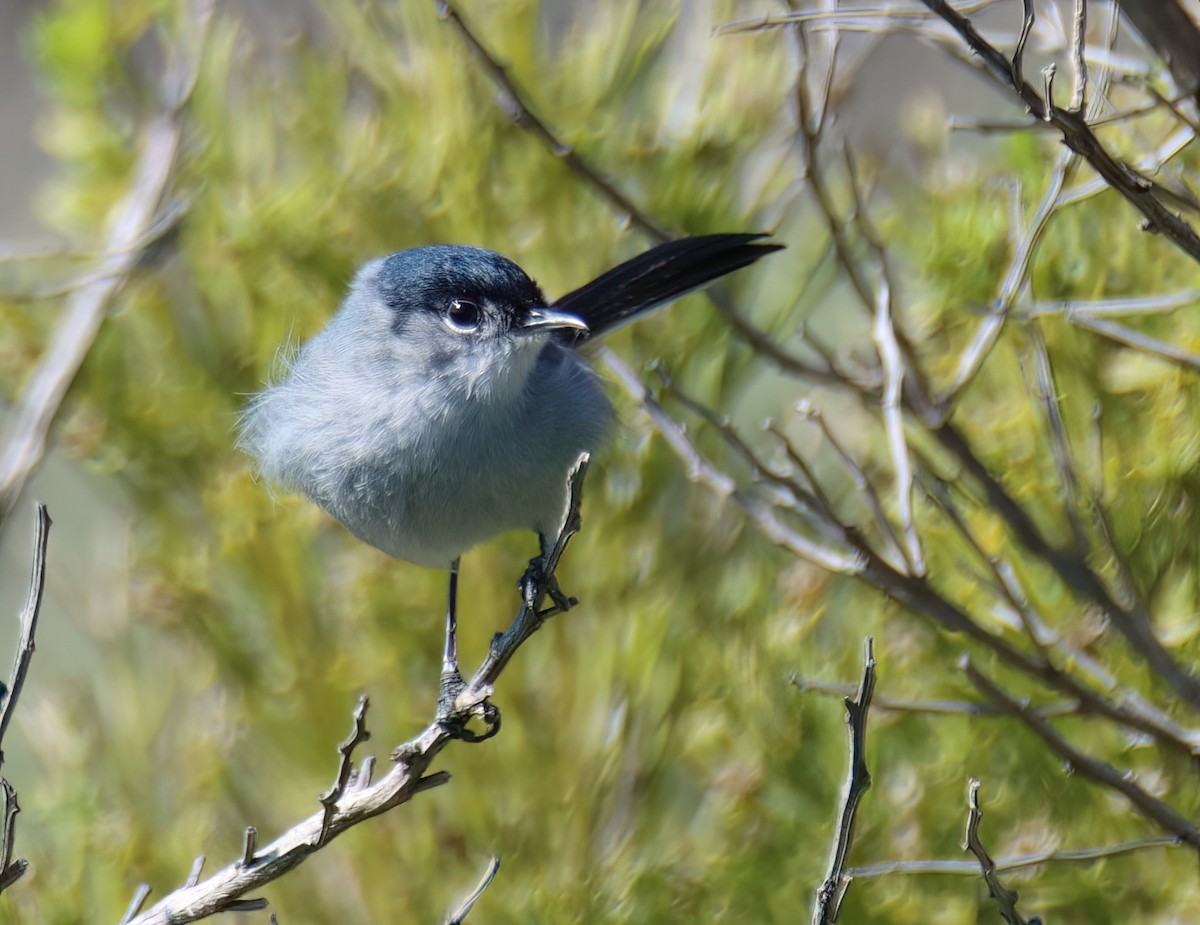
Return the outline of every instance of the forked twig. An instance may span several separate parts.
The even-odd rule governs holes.
[[[875,685],[875,662],[872,637],[868,637],[865,642],[863,675],[856,697],[844,699],[849,736],[850,758],[835,841],[831,850],[827,874],[816,896],[812,917],[812,925],[831,925],[836,922],[842,900],[850,881],[844,870],[851,845],[858,804],[871,785],[871,779],[865,758],[867,720]]]

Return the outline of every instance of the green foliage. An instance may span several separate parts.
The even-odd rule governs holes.
[[[119,494],[129,516],[129,561],[121,595],[87,601],[92,616],[46,613],[85,637],[90,667],[30,693],[9,756],[24,752],[18,846],[34,868],[0,909],[5,920],[116,919],[142,879],[159,895],[181,883],[196,853],[220,865],[238,854],[243,826],[254,823],[264,839],[315,810],[359,691],[371,693],[371,749],[381,756],[429,719],[436,690],[444,576],[385,559],[306,504],[258,484],[230,438],[244,397],[268,379],[281,349],[318,331],[365,258],[433,240],[496,247],[558,294],[644,246],[607,204],[497,104],[495,87],[432,3],[322,2],[314,39],[246,26],[228,6],[215,18],[194,93],[177,187],[190,209],[171,245],[127,285],[72,393],[60,441]],[[619,400],[624,432],[592,469],[584,523],[559,576],[584,603],[522,649],[499,685],[504,732],[484,747],[450,748],[440,760],[454,781],[354,831],[266,892],[281,921],[437,920],[497,852],[505,864],[475,915],[492,922],[775,921],[802,915],[823,872],[845,762],[840,704],[792,688],[788,674],[856,679],[863,635],[875,634],[885,696],[966,697],[955,663],[964,643],[857,585],[831,578],[777,551],[732,508],[691,483],[640,412]],[[617,2],[563,16],[531,1],[468,7],[464,14],[537,100],[540,114],[664,226],[696,232],[760,227],[799,175],[782,139],[794,68],[780,35],[710,38],[731,8],[681,18],[672,4]],[[1042,324],[1081,469],[1103,483],[1118,541],[1185,663],[1196,662],[1198,398],[1195,376],[1102,343],[1059,320]],[[1062,768],[1013,723],[883,713],[873,716],[870,753],[875,782],[861,813],[853,861],[958,856],[968,774],[984,775],[985,833],[994,855],[1105,843],[1146,833],[1149,825]],[[126,186],[146,100],[144,52],[188,29],[177,3],[61,0],[41,16],[29,40],[52,103],[40,135],[63,169],[42,200],[46,222],[61,230],[93,236]],[[912,268],[924,352],[935,377],[946,377],[1010,260],[1006,192],[971,175],[957,189],[931,186],[884,224]],[[746,424],[787,412],[804,391],[735,339],[698,296],[615,336],[614,348],[637,366],[659,355],[683,387]],[[1082,298],[1193,284],[1194,267],[1136,228],[1125,205],[1104,195],[1060,214],[1034,260],[1033,292],[1041,299]],[[1044,426],[1025,386],[1029,339],[1013,324],[956,413],[987,463],[1059,539],[1068,536]],[[1063,922],[1120,922],[1197,898],[1187,857],[1154,853],[1013,877],[1034,910]],[[763,327],[786,336],[821,295],[827,320],[848,302],[824,269],[799,304],[802,267],[820,264],[825,243],[805,216],[781,227],[790,252],[730,284]],[[854,883],[843,918],[863,922],[994,921],[983,887],[968,879],[888,877]],[[463,566],[464,663],[471,665],[517,604],[513,583],[533,549],[520,535],[471,552]],[[1194,814],[1199,798],[1187,762],[1152,754],[1078,719],[1064,731],[1118,762],[1151,768],[1177,805]],[[49,333],[41,308],[3,306],[0,361],[25,370]],[[928,516],[930,571],[949,595],[977,601],[951,528]],[[1029,562],[1042,607],[1082,634],[1088,614]],[[1044,178],[1050,147],[1036,141],[1008,151],[1008,167],[1033,191]],[[849,406],[839,422],[866,455],[880,452],[877,426]],[[1144,685],[1145,670],[1099,639],[1124,684]],[[1107,435],[1102,456],[1087,455],[1092,409],[1099,406]],[[985,546],[1003,544],[998,523],[983,512],[973,522]],[[867,337],[850,308],[834,332],[851,345]],[[738,472],[715,433],[697,433],[699,445]],[[48,497],[59,539],[73,518]],[[843,480],[838,502],[862,504]]]

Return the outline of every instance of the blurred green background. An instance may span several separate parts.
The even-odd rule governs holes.
[[[436,695],[445,575],[386,559],[306,503],[260,485],[231,440],[238,409],[270,376],[281,346],[311,336],[333,312],[359,262],[397,249],[441,240],[493,247],[522,264],[553,296],[650,244],[512,118],[491,81],[432,3],[321,0],[278,27],[270,5],[228,3],[219,7],[202,54],[173,195],[188,208],[181,225],[124,287],[63,411],[55,455],[29,493],[51,507],[51,598],[5,766],[21,797],[17,847],[32,871],[0,901],[2,921],[117,921],[139,881],[160,896],[181,883],[197,853],[214,868],[236,858],[246,824],[265,841],[317,808],[359,692],[371,694],[369,750],[381,757],[429,721]],[[454,781],[346,835],[264,893],[281,922],[438,921],[497,853],[504,864],[472,922],[772,922],[804,918],[823,872],[846,761],[841,704],[791,686],[788,675],[857,680],[864,636],[875,635],[882,695],[969,698],[954,661],[964,644],[857,584],[829,576],[771,546],[733,507],[693,484],[643,414],[614,390],[623,428],[592,468],[579,535],[559,574],[583,605],[549,625],[518,654],[496,691],[505,728],[483,747],[452,746],[437,763]],[[807,193],[794,137],[795,47],[782,32],[713,37],[712,27],[760,9],[741,4],[469,2],[461,10],[558,132],[659,223],[680,232],[772,229],[790,248],[728,283],[743,311],[786,344],[800,321],[819,329],[845,357],[872,358],[868,328],[836,271]],[[1012,722],[876,712],[869,744],[875,787],[865,799],[851,863],[960,856],[967,775],[983,777],[984,837],[995,856],[1157,834],[1118,798],[1073,778]],[[165,49],[198,44],[182,0],[58,0],[35,9],[20,40],[42,100],[35,137],[56,164],[36,197],[37,216],[54,234],[95,247],[109,207],[127,191],[141,122],[154,110]],[[905,110],[914,131],[864,161],[881,186],[880,217],[934,372],[945,372],[1006,267],[1008,193],[989,179],[1003,170],[1040,189],[1055,143],[1036,137],[989,146],[986,164],[945,146],[938,109]],[[1192,474],[1200,445],[1195,377],[1051,323],[1046,330],[1077,421],[1100,401],[1125,438],[1106,449],[1116,524],[1185,659],[1194,661],[1196,524]],[[862,410],[780,375],[730,332],[704,297],[694,296],[610,340],[636,370],[657,357],[688,390],[751,428],[768,415],[787,423],[797,398],[824,401],[855,451],[882,460],[879,428]],[[1199,898],[1193,857],[1157,849],[1089,866],[1057,865],[1013,877],[1026,911],[1064,922],[1186,921]],[[1195,284],[1195,267],[1143,234],[1123,204],[1103,196],[1066,215],[1039,254],[1033,278],[1044,298]],[[1060,532],[1056,476],[1020,373],[1019,342],[1002,344],[960,414],[985,459]],[[844,921],[935,923],[999,920],[977,878],[891,876],[854,883]],[[533,550],[533,537],[515,534],[466,556],[460,610],[466,668],[516,608],[515,581]],[[0,388],[13,400],[57,319],[55,301],[0,302]],[[1149,769],[1162,793],[1193,815],[1199,798],[1189,763],[1077,720],[1062,728],[1117,763]],[[25,590],[28,502],[5,525],[3,606],[14,613]],[[941,584],[970,601],[971,579],[946,528],[930,524],[928,540]],[[73,263],[55,260],[10,270],[17,284],[70,277]],[[697,441],[723,465],[745,474],[715,435],[698,428]],[[1077,610],[1047,579],[1039,604]],[[1152,683],[1114,653],[1127,684]]]

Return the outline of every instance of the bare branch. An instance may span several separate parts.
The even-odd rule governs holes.
[[[1014,717],[1020,720],[1033,732],[1076,773],[1124,795],[1141,814],[1195,848],[1200,849],[1200,828],[1165,802],[1153,796],[1138,784],[1133,774],[1119,771],[1107,763],[1076,749],[1046,720],[1030,709],[1028,705],[1013,697],[964,659],[963,666],[967,677],[980,693]]]
[[[872,332],[884,374],[884,388],[882,404],[884,423],[896,481],[897,507],[899,519],[906,541],[906,557],[910,572],[917,576],[924,576],[926,569],[920,541],[913,519],[913,489],[914,477],[905,435],[901,402],[905,372],[891,317],[890,288],[885,277],[879,285],[875,322]]]
[[[27,675],[34,650],[36,633],[45,590],[46,570],[46,555],[51,521],[46,506],[40,502],[35,504],[34,552],[31,575],[26,600],[20,615],[20,637],[14,662],[0,712],[0,764],[3,763],[3,741],[14,712]]]
[[[820,429],[835,456],[855,487],[862,495],[872,513],[877,530],[884,544],[883,554],[887,555],[889,563],[899,570],[905,570],[908,563],[877,491],[866,475],[862,468],[844,446],[821,412],[806,401],[802,401],[796,408],[798,414],[815,423]]]
[[[1077,324],[1080,317],[1094,317],[1161,314],[1200,304],[1200,290],[1189,289],[1176,292],[1137,297],[1118,297],[1109,299],[1040,301],[1032,303],[1025,314],[1030,317],[1038,317],[1053,314],[1063,314]]]
[[[1023,82],[1023,60],[1025,47],[1035,21],[1035,12],[1032,0],[1022,0],[1023,4],[1022,27],[1012,57],[1010,70],[1014,83],[1019,84]]]
[[[505,66],[488,50],[449,0],[439,0],[438,6],[442,16],[453,25],[496,84],[502,89],[511,105],[509,109],[516,123],[531,132],[573,172],[585,181],[586,185],[598,192],[630,222],[649,237],[660,243],[670,240],[671,234],[630,200],[567,143],[557,136],[534,111],[525,90],[516,83]]]
[[[337,775],[332,786],[319,796],[319,801],[325,809],[325,823],[320,834],[322,842],[328,835],[328,826],[336,809],[338,802],[344,794],[351,778],[352,768],[352,757],[355,747],[370,739],[370,734],[365,725],[366,714],[369,704],[369,697],[361,695],[353,712],[353,727],[351,733],[338,747],[340,758]]]
[[[850,881],[845,872],[845,866],[851,845],[857,810],[863,796],[872,784],[865,757],[867,722],[876,680],[872,637],[867,637],[864,647],[864,667],[862,679],[856,697],[844,699],[849,737],[849,760],[835,840],[831,850],[827,874],[816,896],[812,917],[813,925],[831,925],[836,922],[842,901]]]
[[[500,865],[500,860],[498,856],[492,856],[481,880],[468,896],[460,903],[458,907],[447,915],[444,921],[444,925],[460,925],[466,918],[476,903],[490,885],[499,869]]]
[[[1016,908],[1018,893],[1005,885],[999,879],[994,862],[983,844],[978,831],[982,816],[978,801],[979,781],[973,778],[969,781],[968,794],[969,811],[965,837],[965,846],[977,859],[992,898],[995,899],[1001,915],[1008,925],[1028,925],[1027,920],[1020,915]]]
[[[631,369],[608,348],[601,348],[599,356],[629,395],[646,410],[660,432],[683,463],[691,479],[704,484],[720,497],[730,499],[742,509],[768,538],[802,558],[831,571],[843,574],[858,574],[867,563],[863,553],[853,548],[820,543],[793,529],[782,521],[774,507],[741,490],[733,478],[716,467],[698,451],[681,426],[671,418],[651,396]]]
[[[981,701],[965,701],[938,699],[905,699],[876,695],[872,702],[873,707],[878,710],[940,716],[964,715],[978,717],[1000,717],[1008,714],[993,704]],[[845,698],[853,695],[858,688],[854,684],[821,680],[792,675],[788,680],[802,692],[811,692],[824,696]],[[1079,705],[1075,700],[1031,707],[1038,715],[1049,717],[1080,715]]]
[[[1081,481],[1078,476],[1064,423],[1050,358],[1039,323],[1035,321],[1026,328],[1034,356],[1034,375],[1036,396],[1042,407],[1049,432],[1052,451],[1063,490],[1063,505],[1077,551],[1085,554],[1089,544],[1080,514]]]
[[[267,905],[263,899],[239,898],[292,870],[347,829],[406,802],[418,794],[448,783],[451,777],[446,771],[427,772],[432,762],[455,737],[452,726],[469,722],[491,695],[495,681],[518,648],[558,610],[557,605],[539,610],[554,580],[554,570],[580,523],[579,512],[587,458],[585,454],[570,475],[568,505],[555,543],[545,559],[545,572],[539,576],[529,600],[524,601],[508,630],[494,638],[486,658],[449,708],[449,716],[439,712],[423,731],[393,751],[393,769],[376,783],[369,783],[370,773],[361,773],[354,787],[346,786],[330,818],[325,806],[263,847],[248,833],[241,857],[201,881],[192,883],[199,865],[194,865],[188,884],[176,890],[133,919],[130,925],[182,925],[222,911],[261,909]]]
[[[257,844],[257,827],[248,825],[244,831],[243,851],[240,866],[247,868],[254,864]]]
[[[164,82],[181,88],[166,110],[149,121],[142,132],[139,153],[128,192],[110,211],[109,228],[102,251],[105,255],[94,278],[72,293],[44,355],[17,402],[13,424],[0,453],[0,524],[6,519],[45,452],[50,431],[67,392],[96,339],[111,302],[136,267],[141,253],[135,243],[147,240],[173,173],[183,130],[181,108],[186,104],[198,65],[199,53],[193,59],[181,55]],[[194,30],[204,37],[211,19],[214,0],[192,0],[191,21]]]
[[[953,380],[936,402],[947,413],[978,372],[997,341],[1020,293],[1027,280],[1033,256],[1052,215],[1059,206],[1062,192],[1078,163],[1078,158],[1069,151],[1064,151],[1059,156],[1041,199],[1024,232],[1018,232],[1015,222],[1012,229],[1014,240],[1013,253],[995,301],[989,308],[989,312],[979,326],[970,344],[961,354]]]
[[[1077,113],[1082,113],[1085,107],[1087,82],[1086,49],[1087,14],[1087,0],[1075,0],[1072,36],[1072,65],[1073,87],[1070,108]]]
[[[1145,217],[1147,230],[1159,232],[1195,260],[1200,261],[1200,237],[1188,223],[1165,206],[1158,197],[1156,184],[1115,158],[1101,143],[1088,125],[1083,115],[1052,105],[1051,101],[1043,99],[1021,76],[1018,61],[1011,62],[979,33],[966,17],[953,8],[947,0],[922,0],[928,8],[939,15],[957,32],[994,78],[1014,91],[1036,119],[1047,119],[1061,134],[1066,145],[1075,153],[1086,159],[1107,184],[1120,194]]]
[[[1200,355],[1162,340],[1145,335],[1117,322],[1099,318],[1068,315],[1068,320],[1077,326],[1093,332],[1108,340],[1126,347],[1152,356],[1191,371],[1200,370]]]
[[[142,883],[137,888],[125,913],[120,921],[120,925],[125,925],[132,920],[135,915],[140,911],[151,891],[149,884]]]
[[[1053,850],[995,860],[993,867],[996,872],[1005,872],[1053,863],[1068,862],[1088,863],[1158,847],[1177,847],[1184,843],[1178,837],[1164,835],[1092,848]],[[915,860],[886,862],[847,869],[847,874],[856,879],[895,875],[949,874],[978,876],[980,869],[977,861],[943,860]]]

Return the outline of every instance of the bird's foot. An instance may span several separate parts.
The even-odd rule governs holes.
[[[539,596],[543,594],[551,599],[553,606],[543,611],[538,611],[539,616],[546,617],[569,610],[578,604],[578,599],[564,595],[555,576],[547,573],[544,558],[540,556],[532,559],[526,571],[518,583],[518,587],[525,605],[531,610],[535,610]]]
[[[444,666],[442,674],[436,713],[436,721],[450,737],[472,743],[482,742],[496,735],[500,731],[501,715],[499,710],[486,695],[478,698],[474,702],[462,703],[462,696],[469,688],[456,666]],[[485,724],[482,733],[468,727],[473,718],[478,718]]]

